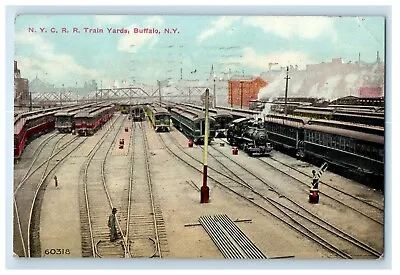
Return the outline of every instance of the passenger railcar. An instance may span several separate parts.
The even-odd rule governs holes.
[[[142,105],[136,105],[131,107],[131,113],[130,117],[134,120],[132,121],[143,121],[145,118],[145,113],[144,109]]]
[[[223,110],[219,110],[211,108],[209,110],[210,117],[212,117],[215,121],[215,133],[216,137],[226,137],[226,135],[229,125],[233,120],[233,115],[228,112],[229,111]],[[191,109],[199,110],[204,112],[205,108],[202,106],[195,105],[189,104],[181,104],[188,108],[193,108]]]
[[[303,107],[295,109],[292,113],[296,116],[308,117],[314,119],[319,119],[334,120],[346,122],[357,123],[369,125],[379,126],[384,127],[384,113],[377,112],[366,109],[346,108],[333,107]]]
[[[256,100],[250,100],[249,103],[249,110],[262,111],[264,110],[265,106],[265,104],[268,102],[264,100],[260,100],[258,99]]]
[[[278,115],[267,115],[265,118],[265,128],[266,128],[269,141],[271,142],[274,148],[282,148],[289,151],[294,152],[296,156],[303,157],[305,156],[304,149],[304,143],[302,142],[304,133],[303,129],[305,125],[310,119],[301,117]]]
[[[105,123],[109,120],[114,113],[115,109],[113,105],[102,105],[91,108],[87,111],[77,113],[74,117],[74,121],[76,130],[79,135],[83,136],[92,135]]]
[[[28,142],[44,133],[51,131],[54,129],[55,120],[54,115],[56,112],[67,107],[55,107],[53,108],[44,109],[28,112],[20,113],[14,116],[14,158],[17,159],[20,157],[25,147]]]
[[[171,118],[174,126],[189,138],[196,144],[204,143],[205,125],[205,118],[204,113],[200,111],[190,110],[185,108],[181,106],[176,106],[171,109]],[[215,119],[209,116],[209,133],[208,142],[211,142],[215,136]]]
[[[233,120],[240,118],[254,118],[258,116],[260,116],[261,111],[249,110],[233,108],[219,106],[215,108],[218,111],[226,111],[230,113],[233,117]]]
[[[234,146],[237,146],[251,156],[255,154],[261,155],[270,154],[273,148],[267,137],[267,132],[263,125],[262,121],[257,121],[253,119],[249,118],[240,118],[231,122],[228,128],[227,135],[227,139],[229,143]]]
[[[26,118],[25,118],[20,115],[19,115],[14,118],[14,159],[18,159],[22,153],[23,149],[24,149],[27,138],[27,133]]]
[[[304,158],[310,157],[316,158],[357,173],[368,174],[379,176],[383,176],[384,168],[384,131],[383,127],[375,127],[341,122],[311,119],[289,116],[268,115],[265,122],[269,141],[273,142],[274,148],[284,148],[295,152],[297,157]]]
[[[369,174],[379,176],[383,176],[384,168],[384,136],[333,127],[310,124],[306,124],[304,131],[304,150],[306,154],[326,161],[356,173]]]
[[[71,133],[73,129],[74,131],[75,129],[75,125],[74,116],[80,112],[82,112],[91,107],[95,105],[93,104],[89,104],[87,105],[75,107],[59,112],[58,111],[55,115],[55,128],[61,133]]]
[[[156,131],[166,131],[166,132],[170,131],[171,125],[171,114],[164,108],[150,104],[146,106],[146,113],[149,118],[150,122],[155,130]]]
[[[325,119],[329,120],[333,118],[333,113],[335,109],[336,108],[330,107],[314,107],[309,106],[305,107],[301,107],[297,108],[293,111],[293,115],[297,116],[306,117],[314,119]]]
[[[130,104],[124,103],[123,103],[119,105],[119,109],[122,114],[129,114],[130,112],[130,108],[131,108]]]

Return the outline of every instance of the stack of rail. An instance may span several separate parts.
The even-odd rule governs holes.
[[[200,223],[209,235],[220,251],[225,258],[234,259],[268,259],[263,253],[234,223],[225,213],[224,215],[204,216],[200,217],[199,220]]]

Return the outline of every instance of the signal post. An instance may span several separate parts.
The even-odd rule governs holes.
[[[205,92],[205,121],[204,142],[203,163],[203,184],[201,188],[201,198],[200,202],[203,203],[208,203],[209,201],[209,188],[207,185],[207,162],[208,146],[209,126],[209,121],[208,117],[209,109],[209,89],[207,88]]]

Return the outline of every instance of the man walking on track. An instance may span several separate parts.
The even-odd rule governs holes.
[[[116,219],[115,215],[117,211],[117,209],[115,208],[112,209],[112,213],[109,217],[108,221],[108,225],[110,232],[110,241],[113,242],[116,240],[118,235],[117,234],[116,223]]]
[[[55,187],[58,188],[58,181],[56,175],[54,177]]]

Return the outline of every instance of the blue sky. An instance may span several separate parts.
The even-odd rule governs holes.
[[[80,87],[84,81],[94,79],[105,87],[112,86],[116,80],[122,86],[123,81],[141,83],[156,84],[157,80],[170,78],[174,81],[180,78],[181,67],[184,79],[207,80],[213,64],[217,78],[231,71],[231,75],[244,71],[245,75],[257,75],[268,69],[268,63],[278,63],[277,66],[294,65],[304,68],[306,64],[325,62],[340,56],[346,61],[357,61],[359,51],[363,62],[375,62],[377,50],[384,59],[384,26],[385,22],[383,17],[323,17],[231,16],[169,16],[47,15],[21,15],[15,19],[15,58],[18,62],[23,77],[33,79],[37,75],[42,79],[61,87],[60,85],[75,86],[76,81]],[[134,33],[134,28],[154,28],[159,30],[160,34]],[[84,28],[102,28],[104,33],[85,33]],[[131,33],[109,33],[108,28],[127,29]],[[175,34],[164,34],[166,28],[177,30]],[[73,33],[73,28],[77,28],[80,33]],[[62,28],[66,29],[69,33],[62,33]]]

